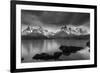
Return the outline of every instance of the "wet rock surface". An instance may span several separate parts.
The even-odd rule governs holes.
[[[83,47],[79,47],[71,46],[63,46],[65,45],[59,47],[61,48],[58,48],[62,51],[63,55],[69,56],[71,53],[75,53],[80,50],[84,48]]]
[[[60,60],[60,57],[63,55],[68,56],[72,53],[75,53],[80,50],[84,48],[83,47],[79,47],[71,46],[65,46],[63,45],[58,48],[62,51],[60,52],[55,52],[53,53],[55,54],[51,55],[47,53],[43,53],[37,54],[36,55],[32,57],[32,59],[39,60]]]
[[[90,42],[89,40],[86,44],[86,46],[90,47]]]
[[[52,55],[50,55],[47,53],[36,54],[36,55],[32,57],[32,59],[41,60],[49,60],[54,59],[55,60],[59,59],[59,57],[63,54],[60,52],[56,52]]]
[[[21,60],[22,61],[25,59],[22,57]]]
[[[90,48],[90,42],[89,40],[86,44],[86,46]],[[87,51],[90,52],[90,49]]]

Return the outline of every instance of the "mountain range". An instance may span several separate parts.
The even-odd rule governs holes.
[[[73,32],[73,30],[69,31],[68,32],[67,27],[63,26],[65,27],[60,27],[62,28],[58,31],[56,32],[51,32],[45,29],[43,29],[43,28],[39,26],[36,28],[29,26],[22,32],[22,38],[62,38],[75,37],[81,37],[79,36],[83,37],[86,36],[84,37],[89,36],[89,34],[85,34],[85,35],[81,33],[79,35],[79,32],[75,33],[70,33]]]

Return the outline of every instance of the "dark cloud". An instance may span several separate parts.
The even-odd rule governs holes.
[[[40,25],[45,25],[43,26],[48,25],[52,25],[50,26],[55,25],[59,26],[63,24],[64,24],[68,25],[67,24],[77,25],[81,25],[85,23],[90,21],[90,14],[88,13],[82,13],[68,12],[62,12],[48,11],[38,11],[26,10],[22,10],[21,17],[21,22],[22,24],[26,24],[27,26],[27,24]]]
[[[26,11],[22,11],[21,16],[21,23],[26,25],[30,25],[28,24],[33,25],[43,25],[41,21],[39,20],[41,20],[37,14],[36,12],[32,12],[28,11],[30,12]]]

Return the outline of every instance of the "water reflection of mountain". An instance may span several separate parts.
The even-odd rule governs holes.
[[[77,40],[73,40],[59,39],[51,39],[53,40],[45,39],[40,39],[42,40],[38,39],[33,39],[35,40],[22,40],[22,59],[23,61],[21,62],[33,62],[38,61],[42,61],[46,60],[44,61],[57,60],[82,60],[89,59],[90,57],[88,50],[90,48],[85,48],[86,46],[86,44],[88,40],[79,40],[81,41]],[[48,55],[48,59],[47,57]],[[23,59],[24,57],[24,61]],[[38,59],[40,60],[37,60]]]
[[[27,35],[23,35],[21,36],[22,40],[25,39],[23,40],[28,39],[46,39],[47,37],[40,33],[31,33]]]
[[[68,35],[62,32],[60,33],[62,34],[58,33],[53,36],[48,36],[50,37],[48,38],[49,37],[44,35],[37,33],[33,33],[35,34],[31,33],[28,35],[23,35],[21,36],[22,40],[27,40],[28,38],[28,40],[33,39],[72,39],[76,40],[74,39],[80,40],[84,39],[85,40],[90,39],[90,35],[89,34],[87,35]]]

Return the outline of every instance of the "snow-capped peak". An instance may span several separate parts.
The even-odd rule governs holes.
[[[52,35],[54,35],[54,33],[49,31],[46,29],[44,29],[40,26],[35,27],[29,26],[21,33],[27,34],[30,33],[39,33],[44,35],[48,37]]]
[[[84,35],[89,34],[89,32],[88,28],[84,27],[86,26],[83,27],[71,25],[66,25],[61,27],[61,31],[63,31],[70,35],[70,34],[79,35]]]
[[[34,33],[32,34],[37,33],[44,35],[48,37],[53,36],[58,33],[63,31],[64,32],[68,35],[74,34],[75,35],[84,35],[89,34],[89,32],[88,27],[87,29],[84,25],[84,27],[80,26],[69,25],[65,25],[61,27],[58,31],[54,32],[52,32],[48,30],[43,28],[44,27],[38,26],[29,26],[22,32],[22,36],[24,33],[26,35],[30,33]]]

